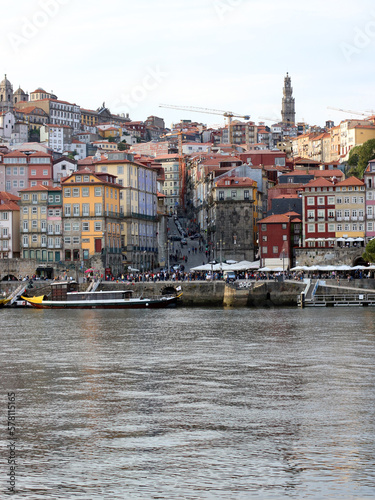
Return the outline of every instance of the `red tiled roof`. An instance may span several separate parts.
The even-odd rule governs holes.
[[[334,184],[326,179],[322,178],[317,178],[319,179],[314,179],[310,181],[306,184],[305,185],[306,188],[313,187],[330,187],[334,186]]]
[[[225,186],[232,187],[236,186],[240,187],[253,186],[257,184],[256,182],[251,179],[247,177],[228,177],[228,176],[223,178],[216,181],[216,186],[219,187],[227,187]],[[230,181],[230,185],[229,186],[225,183],[229,181]]]
[[[258,220],[258,224],[269,223],[288,223],[289,221],[294,222],[294,218],[293,220],[292,217],[297,217],[301,216],[298,213],[294,212],[288,212],[285,214],[277,214],[269,216],[259,221]]]
[[[13,201],[7,201],[7,202],[0,204],[0,211],[6,211],[4,210],[11,211],[19,211],[20,209],[20,208],[17,203],[16,203]]]
[[[336,186],[364,186],[364,182],[353,176],[350,177],[337,183]]]

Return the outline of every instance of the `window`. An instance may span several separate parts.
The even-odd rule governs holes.
[[[69,188],[64,188],[64,197],[71,197],[71,189]]]
[[[28,214],[28,207],[23,207],[23,214]]]
[[[64,225],[64,231],[70,231],[71,229],[71,223],[69,222],[65,222]]]
[[[73,216],[79,216],[80,214],[80,205],[78,204],[74,204],[73,207]]]
[[[329,224],[328,225],[328,231],[330,232],[334,232],[335,230],[335,225],[331,223]]]
[[[266,231],[267,229],[267,224],[262,224],[261,227],[262,231]]]
[[[38,195],[35,193],[33,193],[32,196],[32,203],[35,204],[38,202]]]
[[[101,216],[102,214],[102,204],[100,203],[95,203],[95,216]]]
[[[278,254],[279,253],[278,246],[273,246],[273,254]]]
[[[36,176],[36,170],[34,169],[32,169],[30,175],[32,176]]]
[[[41,208],[40,206],[40,210],[41,214],[46,214],[47,212],[47,208],[46,206],[42,206]]]
[[[334,205],[335,203],[335,197],[333,196],[328,196],[328,200],[327,201],[329,205]]]
[[[85,182],[89,182],[89,176],[88,175],[84,175],[83,177],[83,181]]]
[[[287,235],[283,235],[283,241],[287,241]]]
[[[80,195],[80,189],[78,188],[73,188],[72,193],[73,193],[73,197],[79,197]]]
[[[36,220],[32,220],[32,229],[37,229],[38,223],[38,221]]]
[[[64,243],[70,245],[71,243],[71,237],[67,236],[65,237],[64,238]]]
[[[342,224],[337,224],[337,231],[342,231]]]
[[[357,197],[353,196],[352,198],[352,202],[353,204],[357,204]]]
[[[43,176],[48,176],[48,170],[44,169],[43,170]]]
[[[325,224],[318,224],[318,232],[325,232]]]
[[[23,221],[23,229],[26,233],[28,230],[28,221]]]
[[[344,202],[345,204],[349,204],[350,202],[350,197],[344,197]]]
[[[74,236],[73,239],[73,244],[75,245],[79,245],[79,240],[80,240],[79,236]]]
[[[95,187],[94,194],[97,197],[102,195],[102,188],[100,187]]]
[[[82,187],[82,197],[88,197],[89,195],[89,188],[87,187]]]
[[[262,241],[266,242],[267,240],[267,236],[265,235],[263,236],[262,237]]]
[[[89,212],[90,206],[88,203],[84,203],[83,205],[82,203],[82,215],[85,216],[89,216]]]
[[[89,231],[89,222],[87,221],[83,221],[82,224],[82,231]]]
[[[38,238],[37,235],[32,235],[32,243],[37,243]]]
[[[245,201],[247,199],[249,199],[249,190],[244,190],[244,197]]]
[[[312,206],[314,205],[314,197],[308,197],[307,200],[307,205]]]
[[[308,219],[313,219],[311,220],[315,219],[315,211],[313,210],[308,210]]]
[[[94,226],[94,231],[97,232],[102,231],[102,225],[101,221],[95,221]]]
[[[267,254],[268,250],[268,247],[267,246],[263,246],[262,249],[262,254]]]
[[[75,231],[79,231],[80,229],[80,223],[78,222],[73,222],[72,225],[72,230]]]
[[[67,217],[71,216],[71,206],[70,204],[66,204],[65,206],[64,204],[64,211],[65,217]]]
[[[342,198],[341,197],[337,197],[336,200],[336,204],[342,204]]]
[[[373,222],[367,222],[367,231],[373,231]]]
[[[315,224],[308,224],[308,233],[314,233],[315,231]]]
[[[318,197],[318,205],[324,205],[324,197]]]
[[[76,175],[76,182],[81,182],[82,180],[82,176],[80,175]]]
[[[29,241],[29,240],[28,236],[23,236],[23,245],[24,247],[28,247]]]

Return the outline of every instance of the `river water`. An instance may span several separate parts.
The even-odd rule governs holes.
[[[7,392],[15,392],[16,444],[16,498],[35,499],[149,499],[348,498],[375,498],[375,309],[353,308],[312,309],[176,309],[168,310],[61,311],[51,310],[1,310],[1,350],[0,377],[4,415],[7,410]],[[7,460],[9,437],[3,424],[0,438],[1,454],[0,498],[4,498],[7,487]]]

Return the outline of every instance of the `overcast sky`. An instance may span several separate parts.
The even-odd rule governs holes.
[[[283,82],[286,72],[290,73],[296,104],[296,120],[324,126],[326,119],[333,119],[337,123],[351,115],[330,110],[328,106],[362,112],[371,111],[374,107],[375,5],[373,0],[316,0],[309,2],[298,0],[165,0],[161,2],[148,0],[114,0],[107,2],[100,0],[17,0],[2,9],[2,28],[0,38],[2,51],[0,75],[6,73],[15,90],[20,86],[29,93],[39,87],[57,94],[59,99],[74,102],[85,108],[96,109],[104,102],[115,113],[129,113],[133,120],[145,120],[150,114],[164,117],[167,126],[182,119],[196,120],[209,124],[223,124],[222,116],[159,108],[159,104],[202,107],[227,111],[250,116],[256,122],[263,118],[280,119]]]

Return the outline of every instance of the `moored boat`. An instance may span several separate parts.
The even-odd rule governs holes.
[[[144,295],[134,296],[133,290],[78,292],[78,284],[74,282],[58,282],[51,284],[52,291],[50,300],[47,296],[28,297],[24,296],[20,297],[34,307],[40,309],[126,309],[135,308],[139,309],[144,308],[165,308],[176,304],[182,293],[176,294],[153,296]]]

